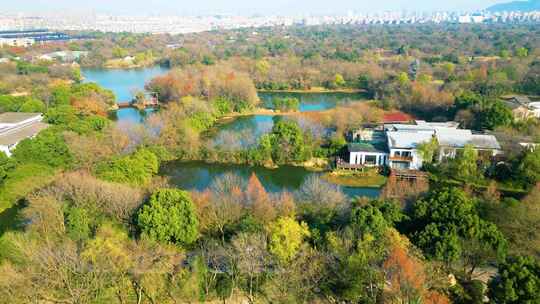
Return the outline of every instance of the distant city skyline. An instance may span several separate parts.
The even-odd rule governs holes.
[[[366,13],[386,11],[418,11],[422,12],[443,11],[471,11],[483,9],[495,4],[509,2],[505,0],[462,0],[444,1],[422,0],[384,0],[380,1],[364,0],[336,0],[332,1],[310,0],[298,0],[294,1],[288,0],[259,1],[249,0],[208,0],[188,1],[154,0],[94,0],[90,1],[70,0],[19,0],[4,3],[0,9],[1,12],[58,13],[59,10],[73,12],[92,11],[99,13],[143,15],[155,14],[184,15],[229,14],[249,15],[258,14],[262,15],[335,14],[342,14],[352,11],[359,13]]]

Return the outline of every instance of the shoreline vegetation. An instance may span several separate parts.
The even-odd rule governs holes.
[[[272,90],[274,89],[257,89],[258,92],[265,93],[303,93],[307,94],[314,93],[340,93],[353,94],[364,93],[367,91],[363,89],[348,88],[330,89],[322,87],[313,87],[309,89],[288,89],[282,90],[278,89]]]
[[[536,24],[448,24],[403,26],[301,26],[213,31],[186,35],[163,35],[97,32],[95,39],[39,44],[25,48],[0,48],[0,57],[21,58],[0,65],[0,112],[41,113],[49,127],[32,138],[20,141],[8,156],[0,152],[0,207],[11,207],[0,214],[0,297],[15,303],[40,302],[77,303],[214,303],[223,302],[276,303],[413,303],[436,304],[463,303],[540,303],[540,149],[533,147],[540,142],[540,119],[517,119],[501,95],[540,95],[540,39]],[[421,154],[425,178],[411,180],[383,169],[329,170],[335,157],[346,158],[351,139],[378,139],[357,129],[383,121],[407,122],[416,119],[431,122],[455,121],[472,132],[494,132],[503,153],[495,158],[470,146],[447,157],[446,142],[415,146]],[[80,83],[81,70],[75,65],[29,60],[59,49],[87,51],[88,57],[80,57],[80,65],[102,65],[109,59],[160,61],[174,70],[143,83],[138,72],[107,73],[111,82]],[[147,117],[131,109],[109,117],[107,110],[134,85],[155,93],[163,107]],[[256,93],[258,89],[309,89],[314,95]],[[331,90],[363,89],[367,94],[328,96],[315,87]],[[228,126],[219,123],[257,112],[265,116],[243,117]],[[506,187],[523,190],[518,194],[501,191]],[[9,96],[27,90],[28,96]],[[212,137],[206,137],[217,128],[222,129]]]

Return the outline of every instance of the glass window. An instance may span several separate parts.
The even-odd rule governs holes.
[[[408,162],[392,162],[392,167],[393,169],[404,170],[408,170],[410,167]]]
[[[377,163],[376,164],[377,160],[377,157],[374,155],[366,155],[365,158],[365,164],[370,165],[376,165]]]

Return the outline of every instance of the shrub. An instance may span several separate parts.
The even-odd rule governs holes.
[[[104,162],[97,165],[95,171],[96,175],[100,178],[107,181],[128,184],[136,186],[140,186],[148,184],[153,176],[153,175],[157,173],[159,168],[159,162],[157,156],[147,149],[142,148],[131,155],[118,158],[108,162]]]
[[[165,242],[177,243],[183,245],[188,245],[194,242],[198,236],[198,221],[193,203],[188,193],[184,191],[173,189],[158,189],[151,197],[148,204],[144,205],[138,215],[138,225],[142,233],[155,240]]]
[[[292,111],[296,111],[299,110],[300,103],[298,99],[296,98],[275,98],[272,100],[273,108],[276,110],[282,112]]]
[[[13,152],[13,158],[19,163],[35,163],[47,165],[56,168],[67,168],[73,163],[73,158],[65,141],[63,136],[57,128],[52,127],[41,132],[34,139],[25,139],[19,143]]]

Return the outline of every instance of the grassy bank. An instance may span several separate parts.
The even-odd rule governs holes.
[[[324,179],[330,183],[350,187],[358,187],[377,188],[381,188],[387,182],[387,177],[379,174],[375,171],[369,171],[364,173],[356,172],[342,171],[338,170],[336,171],[330,172],[323,175],[323,179]]]

